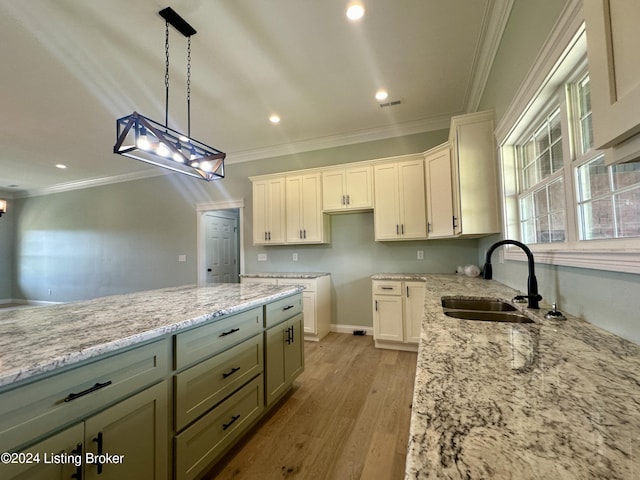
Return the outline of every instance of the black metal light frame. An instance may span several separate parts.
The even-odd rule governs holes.
[[[171,8],[167,7],[158,13],[167,21],[167,38],[166,42],[167,58],[167,69],[165,79],[167,91],[165,124],[163,125],[136,112],[116,120],[116,142],[113,148],[114,153],[177,172],[208,181],[224,178],[224,161],[226,157],[225,153],[196,140],[190,137],[190,92],[188,86],[187,102],[189,121],[189,133],[185,135],[168,127],[168,23],[174,27],[187,38],[195,34],[196,30],[190,25]]]

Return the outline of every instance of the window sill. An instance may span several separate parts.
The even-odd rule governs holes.
[[[555,246],[547,245],[529,245],[535,258],[535,263],[555,265],[629,273],[640,274],[640,248],[602,248],[598,247],[584,248],[567,248],[559,249]],[[510,247],[505,253],[504,258],[508,260],[526,261],[526,255],[519,249]]]

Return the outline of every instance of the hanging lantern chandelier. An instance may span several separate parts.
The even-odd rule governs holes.
[[[116,120],[116,143],[113,148],[114,153],[125,156],[177,172],[209,181],[224,177],[224,162],[226,154],[192,138],[190,134],[190,86],[191,64],[191,37],[197,31],[171,8],[167,7],[158,13],[165,19],[165,124],[163,125],[136,112]],[[188,128],[186,135],[168,127],[169,77],[169,23],[187,38],[187,106]]]

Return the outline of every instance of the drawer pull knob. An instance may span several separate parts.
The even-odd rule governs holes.
[[[282,311],[286,311],[292,308],[294,308],[294,305],[289,305],[285,307],[282,310]]]
[[[111,380],[103,383],[97,383],[92,387],[78,393],[70,393],[64,400],[64,402],[69,402],[88,394],[94,392],[107,386],[112,384]]]
[[[240,370],[240,367],[233,367],[229,372],[225,373],[222,375],[224,379],[225,379]]]
[[[238,415],[232,416],[231,421],[225,424],[223,424],[223,430],[225,430],[229,428],[232,424],[240,418],[240,417],[239,413]]]
[[[102,459],[103,451],[103,433],[99,432],[96,438],[92,440],[97,443],[97,449],[98,461],[96,462],[97,470],[97,474],[102,474],[103,466],[103,465],[100,460],[101,457]]]
[[[234,333],[240,330],[239,328],[234,328],[230,330],[219,335],[219,337],[223,337]]]

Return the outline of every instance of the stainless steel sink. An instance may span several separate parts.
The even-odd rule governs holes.
[[[469,320],[502,322],[519,323],[535,323],[531,319],[521,314],[515,312],[495,311],[463,310],[448,310],[443,313],[450,317]]]
[[[516,307],[502,300],[489,298],[468,298],[464,299],[443,297],[441,301],[445,315],[449,317],[468,320],[519,323],[535,323],[533,320],[518,311]]]
[[[444,298],[441,305],[445,308],[466,310],[491,311],[503,312],[510,311],[516,311],[515,307],[503,301],[495,299],[462,299]]]

